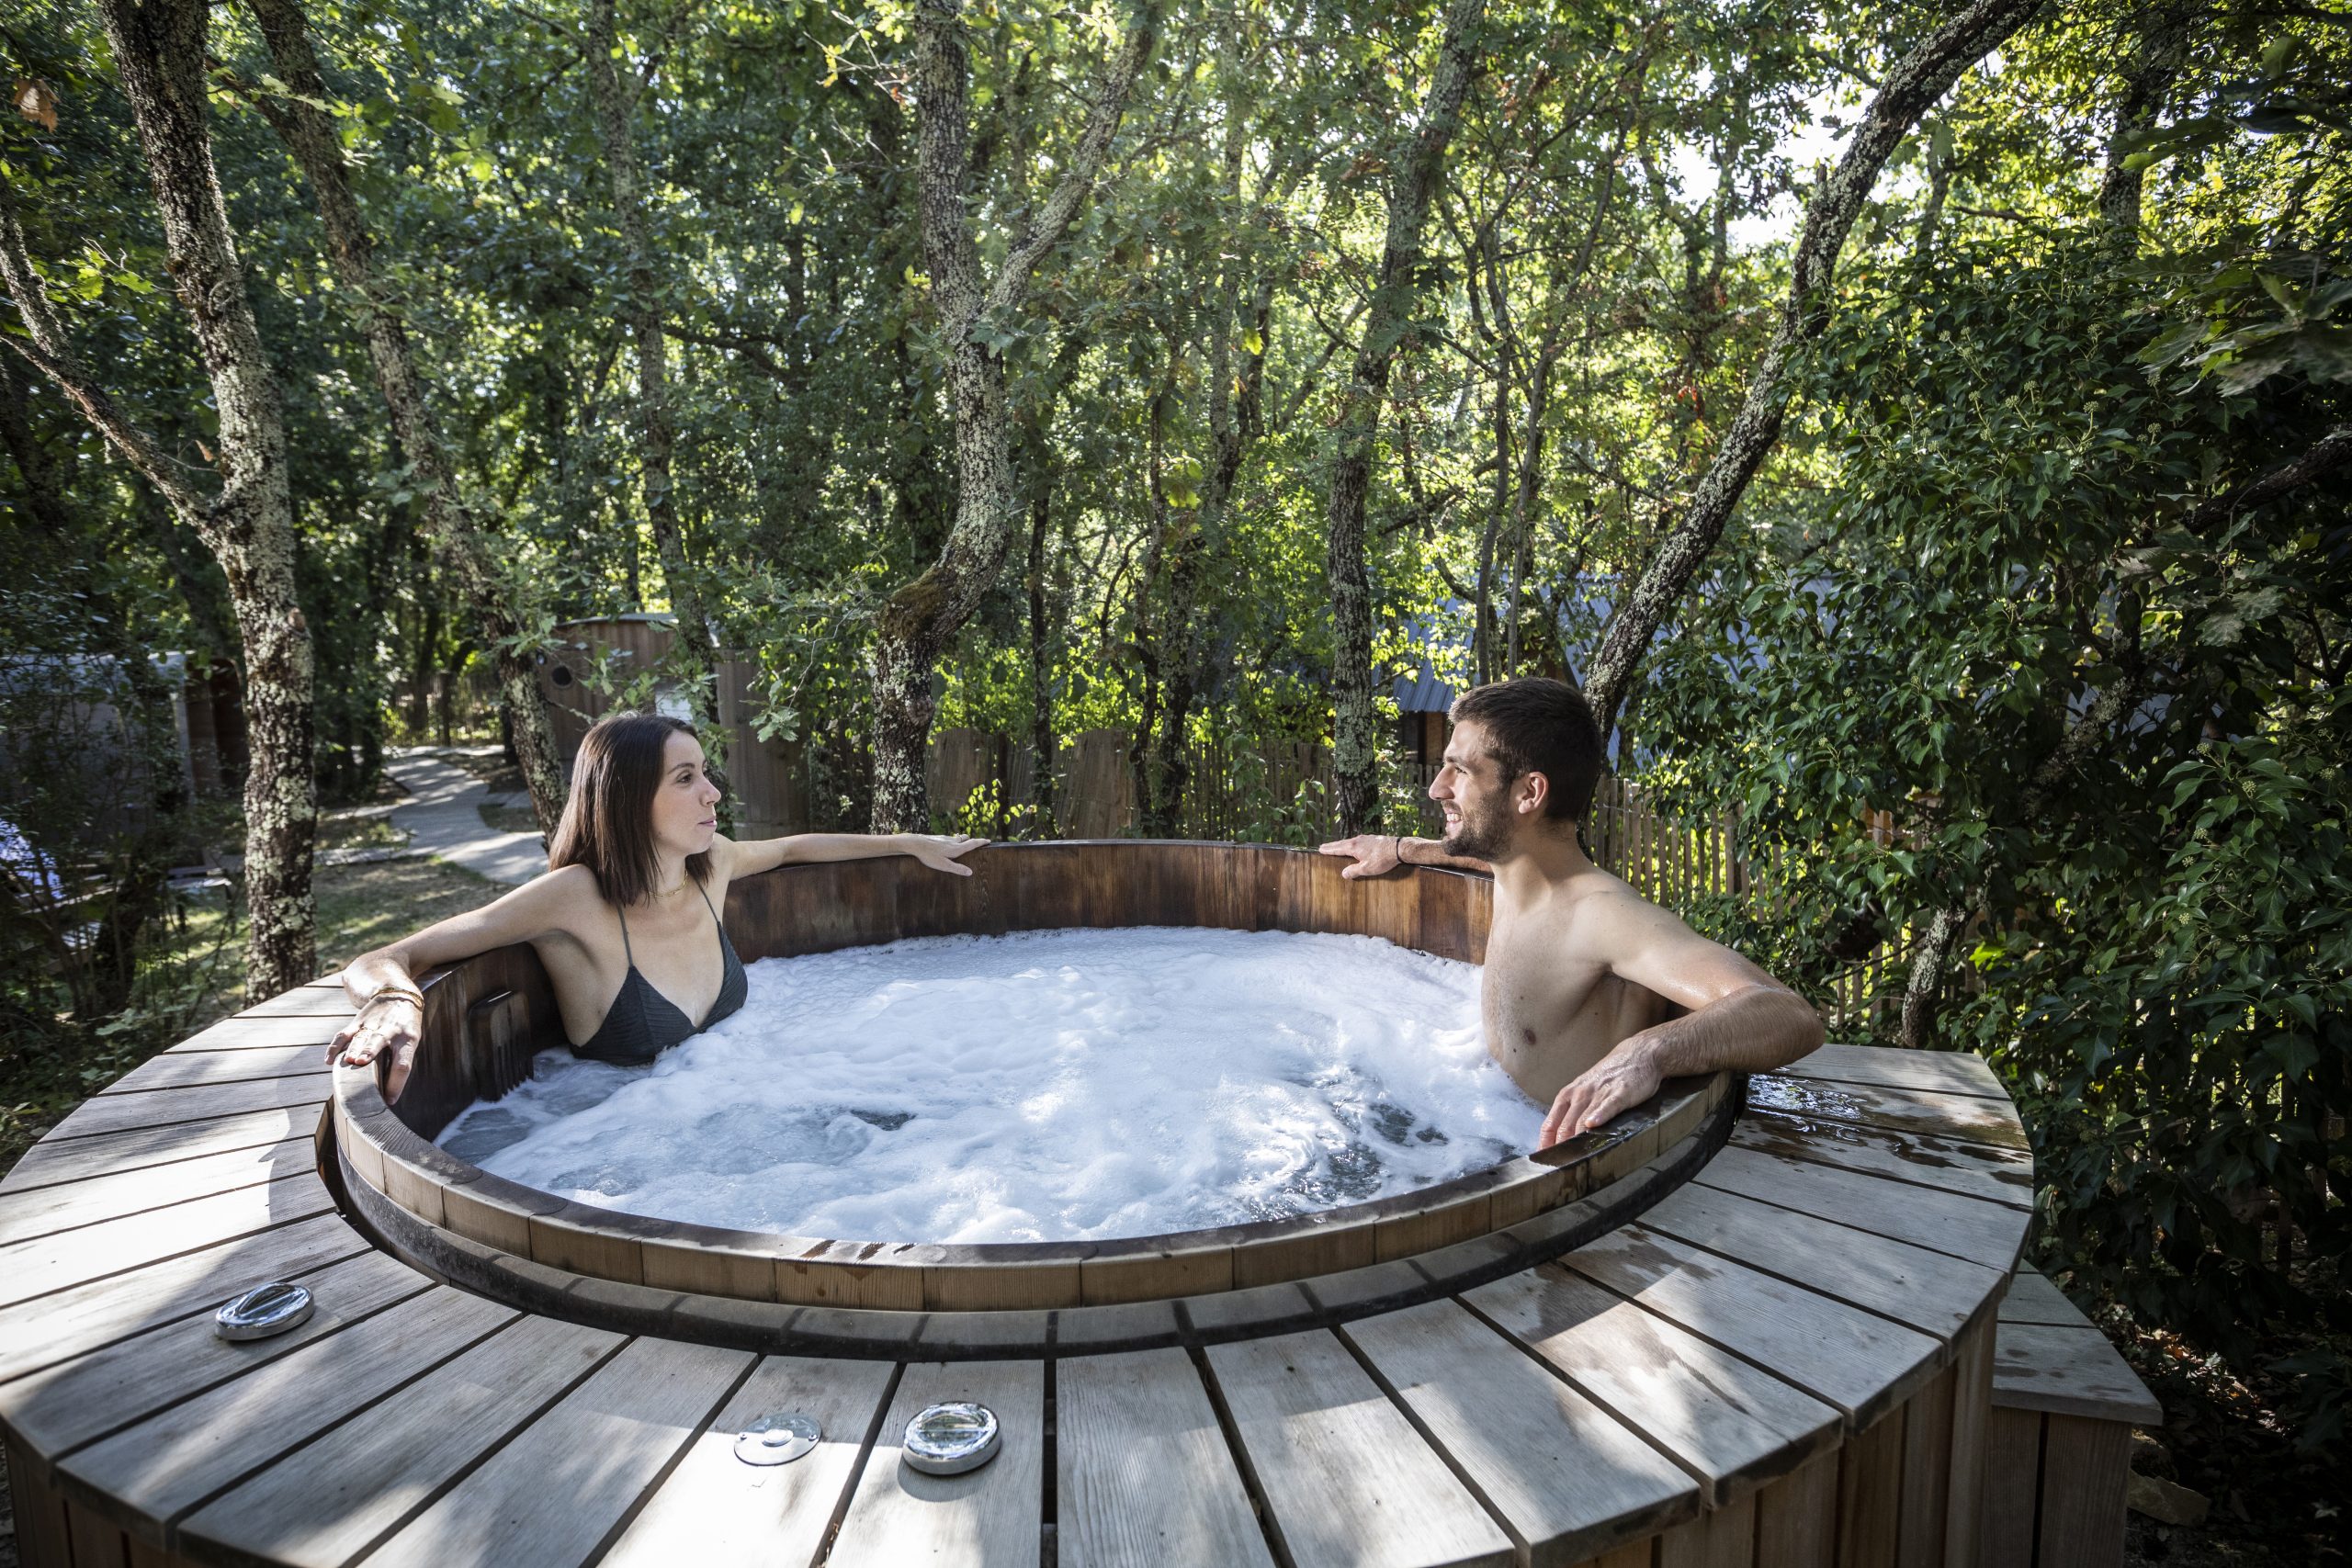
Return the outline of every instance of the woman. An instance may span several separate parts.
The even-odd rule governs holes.
[[[420,1037],[424,999],[415,975],[498,946],[527,942],[548,973],[567,1039],[580,1055],[629,1064],[650,1062],[663,1049],[737,1011],[746,995],[743,968],[718,917],[731,881],[790,863],[830,862],[904,853],[940,872],[970,875],[957,859],[988,841],[969,837],[806,835],[736,844],[717,834],[716,810],[722,793],[707,776],[703,750],[688,725],[664,716],[609,715],[588,731],[576,761],[570,799],[551,843],[548,872],[478,910],[456,916],[359,958],[341,973],[359,1014],[329,1045],[329,1059],[360,1066],[390,1054],[385,1098],[398,1099]]]

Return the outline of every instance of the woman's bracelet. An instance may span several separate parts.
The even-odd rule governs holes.
[[[361,1004],[361,1010],[366,1010],[389,998],[396,999],[405,999],[414,1003],[422,1013],[425,999],[421,990],[411,987],[388,985],[370,994]]]
[[[1402,847],[1406,838],[1402,835],[1392,835],[1392,851],[1395,858],[1400,865],[1413,864],[1404,856]]]

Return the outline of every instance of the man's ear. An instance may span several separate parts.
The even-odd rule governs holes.
[[[1521,816],[1540,815],[1548,801],[1550,790],[1548,775],[1537,771],[1531,771],[1521,774],[1513,786],[1513,808]]]

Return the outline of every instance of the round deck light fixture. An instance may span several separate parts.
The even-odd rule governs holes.
[[[972,1402],[948,1402],[931,1405],[917,1413],[905,1430],[901,1458],[908,1466],[922,1473],[947,1476],[976,1470],[994,1457],[1001,1444],[998,1417],[987,1406]]]
[[[763,1416],[749,1423],[737,1438],[734,1447],[735,1456],[744,1463],[760,1467],[786,1464],[813,1451],[822,1434],[819,1421],[801,1412],[784,1412]]]
[[[244,1292],[220,1306],[215,1314],[215,1335],[225,1341],[239,1342],[267,1338],[300,1326],[311,1318],[316,1307],[311,1292],[305,1286],[285,1281],[270,1281]]]

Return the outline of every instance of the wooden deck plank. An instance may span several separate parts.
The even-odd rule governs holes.
[[[1817,1456],[1797,1471],[1771,1483],[1757,1495],[1755,1568],[1824,1568],[1835,1561],[1839,1462],[1837,1451]]]
[[[226,1018],[169,1048],[172,1055],[277,1048],[309,1044],[323,1054],[324,1047],[342,1025],[334,1018],[298,1017]]]
[[[301,987],[240,1010],[235,1017],[241,1020],[297,1017],[349,1019],[356,1012],[340,983],[317,982]]]
[[[2090,1327],[2088,1317],[2065,1296],[2061,1289],[2037,1269],[2021,1266],[2013,1274],[1998,1312],[1998,1321],[2005,1325],[2013,1324],[2074,1327]]]
[[[2039,1562],[2091,1568],[2111,1568],[2121,1562],[2130,1469],[2131,1430],[2121,1423],[2052,1413],[2045,1423],[2039,1537]]]
[[[359,1333],[335,1336],[258,1374],[311,1372],[302,1400],[277,1394],[277,1420],[295,1416],[312,1388],[340,1401],[344,1381],[369,1380],[379,1392],[399,1392],[322,1433],[188,1516],[178,1527],[179,1535],[200,1544],[305,1568],[339,1565],[426,1506],[450,1480],[593,1371],[624,1342],[621,1336],[544,1318],[526,1318],[493,1334],[419,1378],[412,1362],[394,1378],[381,1366],[418,1333],[391,1323],[388,1313]],[[336,1377],[321,1387],[308,1358],[327,1361],[345,1351]],[[486,1313],[467,1315],[469,1328],[504,1310],[467,1296]],[[436,1329],[424,1329],[435,1350],[446,1355],[453,1343]],[[254,1434],[260,1443],[282,1443],[277,1435]],[[135,1439],[141,1427],[108,1442]]]
[[[1852,1084],[1936,1092],[2007,1100],[2010,1098],[1991,1064],[1971,1053],[1826,1043],[1807,1056],[1775,1070],[1781,1076],[1811,1077]]]
[[[441,1568],[456,1562],[528,1563],[554,1568],[583,1562],[708,1419],[755,1360],[751,1353],[669,1340],[640,1338],[632,1342],[368,1557],[370,1568]]]
[[[1756,1494],[1747,1494],[1725,1507],[1709,1509],[1699,1517],[1663,1533],[1658,1541],[1656,1568],[1751,1568],[1754,1561]]]
[[[1642,1224],[1948,1340],[2003,1287],[2005,1272],[1706,1186],[1686,1185],[1644,1213]]]
[[[237,1292],[271,1279],[297,1277],[371,1248],[337,1215],[328,1213],[146,1266],[11,1307],[6,1316],[7,1333],[0,1336],[0,1383],[184,1316],[210,1311]]]
[[[334,1203],[313,1171],[306,1170],[278,1179],[0,1247],[0,1306],[5,1306],[160,1259],[331,1211]]]
[[[310,1171],[315,1165],[315,1149],[310,1137],[293,1137],[273,1144],[202,1156],[167,1166],[135,1168],[63,1184],[0,1194],[0,1246],[165,1205]]]
[[[137,1094],[95,1096],[59,1122],[43,1142],[69,1140],[130,1130],[175,1125],[257,1111],[322,1107],[328,1098],[332,1075],[317,1075],[164,1089]]]
[[[1965,1568],[1977,1561],[1987,1457],[1986,1427],[1990,1418],[1990,1374],[1994,1325],[1979,1324],[1961,1338],[1951,1372],[1953,1387],[1943,1560],[1948,1568]]]
[[[1057,1365],[1057,1551],[1061,1568],[1116,1568],[1128,1564],[1216,1563],[1272,1568],[1272,1559],[1195,1365],[1182,1350],[1168,1348],[1063,1359]]]
[[[1735,1145],[1724,1146],[1694,1177],[1691,1184],[1734,1192],[2005,1271],[2013,1266],[2028,1227],[2028,1214],[2008,1205],[1854,1170]]]
[[[2088,1417],[2139,1426],[2155,1426],[2162,1421],[2162,1410],[2138,1377],[2100,1332],[2086,1322],[2078,1327],[2019,1324],[1999,1325],[1995,1345],[1992,1397],[1996,1406]]]
[[[2025,1152],[1962,1143],[1925,1134],[1780,1115],[1758,1108],[1744,1111],[1730,1145],[1906,1181],[2029,1210],[2033,1204],[2033,1176],[2031,1157]]]
[[[44,1454],[59,1456],[211,1387],[230,1381],[432,1287],[432,1280],[387,1255],[371,1251],[316,1271],[302,1280],[315,1296],[313,1317],[298,1328],[266,1340],[231,1344],[216,1337],[210,1313],[201,1312],[27,1376],[6,1391],[9,1418],[19,1432]]]
[[[71,1562],[63,1501],[55,1491],[36,1480],[31,1456],[13,1442],[6,1445],[6,1461],[16,1546],[21,1562],[37,1567]]]
[[[1906,1404],[1901,1416],[1904,1423],[1898,1539],[1895,1559],[1898,1568],[1944,1568],[1953,1455],[1954,1397],[1960,1371],[1956,1365],[1947,1369]]]
[[[103,1089],[100,1094],[112,1095],[201,1086],[209,1084],[330,1074],[322,1046],[304,1044],[230,1052],[162,1053]]]
[[[1566,1266],[1691,1331],[1763,1366],[1842,1410],[1850,1423],[1868,1423],[1893,1403],[1944,1348],[1944,1340],[1906,1329],[1853,1306],[1685,1245],[1637,1224],[1609,1234],[1561,1260]]]
[[[1980,1556],[1974,1561],[1984,1568],[2030,1568],[2034,1562],[2043,1416],[2036,1412],[1995,1409],[1987,1425],[1986,1469],[1980,1506]]]
[[[1534,1568],[1575,1562],[1649,1535],[1696,1512],[1701,1495],[1693,1479],[1614,1417],[1453,1301],[1446,1300],[1358,1321],[1343,1328],[1422,1427],[1526,1548]]]
[[[1211,1346],[1205,1353],[1283,1546],[1297,1568],[1340,1565],[1505,1564],[1515,1559],[1514,1545],[1337,1339],[1327,1330]]]
[[[311,1138],[321,1118],[318,1107],[269,1108],[197,1122],[134,1129],[92,1137],[37,1144],[0,1182],[0,1194],[13,1194],[227,1151],[265,1145],[295,1137]]]
[[[604,1558],[599,1568],[672,1568],[680,1562],[743,1564],[772,1562],[799,1568],[813,1561],[878,1416],[895,1369],[891,1363],[776,1357],[764,1359],[718,1413]],[[799,1411],[817,1419],[823,1435],[816,1450],[783,1467],[744,1465],[733,1453],[735,1436],[763,1414]]]
[[[1960,1142],[2020,1150],[2030,1147],[2024,1132],[2008,1100],[1758,1074],[1751,1077],[1747,1089],[1751,1106],[1786,1115],[1926,1134]]]
[[[1702,1499],[1713,1506],[1736,1487],[1785,1473],[1837,1440],[1841,1416],[1833,1406],[1578,1276],[1548,1265],[1472,1291],[1463,1299],[1565,1373],[1576,1386],[1677,1457],[1698,1480]]]
[[[859,1477],[829,1560],[837,1564],[991,1564],[1037,1562],[1041,1551],[1044,1425],[1043,1362],[1024,1361],[919,1363],[908,1367]],[[1000,1420],[1001,1448],[996,1458],[978,1470],[946,1478],[907,1470],[899,1461],[904,1427],[918,1411],[935,1402],[974,1400],[992,1409]]]
[[[1839,1455],[1836,1561],[1839,1568],[1895,1568],[1902,1485],[1905,1412],[1899,1408],[1889,1411],[1860,1434],[1850,1437]]]
[[[521,1316],[513,1309],[455,1290],[439,1288],[390,1308],[356,1328],[312,1341],[239,1379],[167,1408],[64,1459],[61,1468],[157,1522],[170,1519],[249,1472],[299,1448],[373,1400],[410,1383],[435,1364]],[[332,1511],[335,1498],[322,1493],[318,1506]]]

